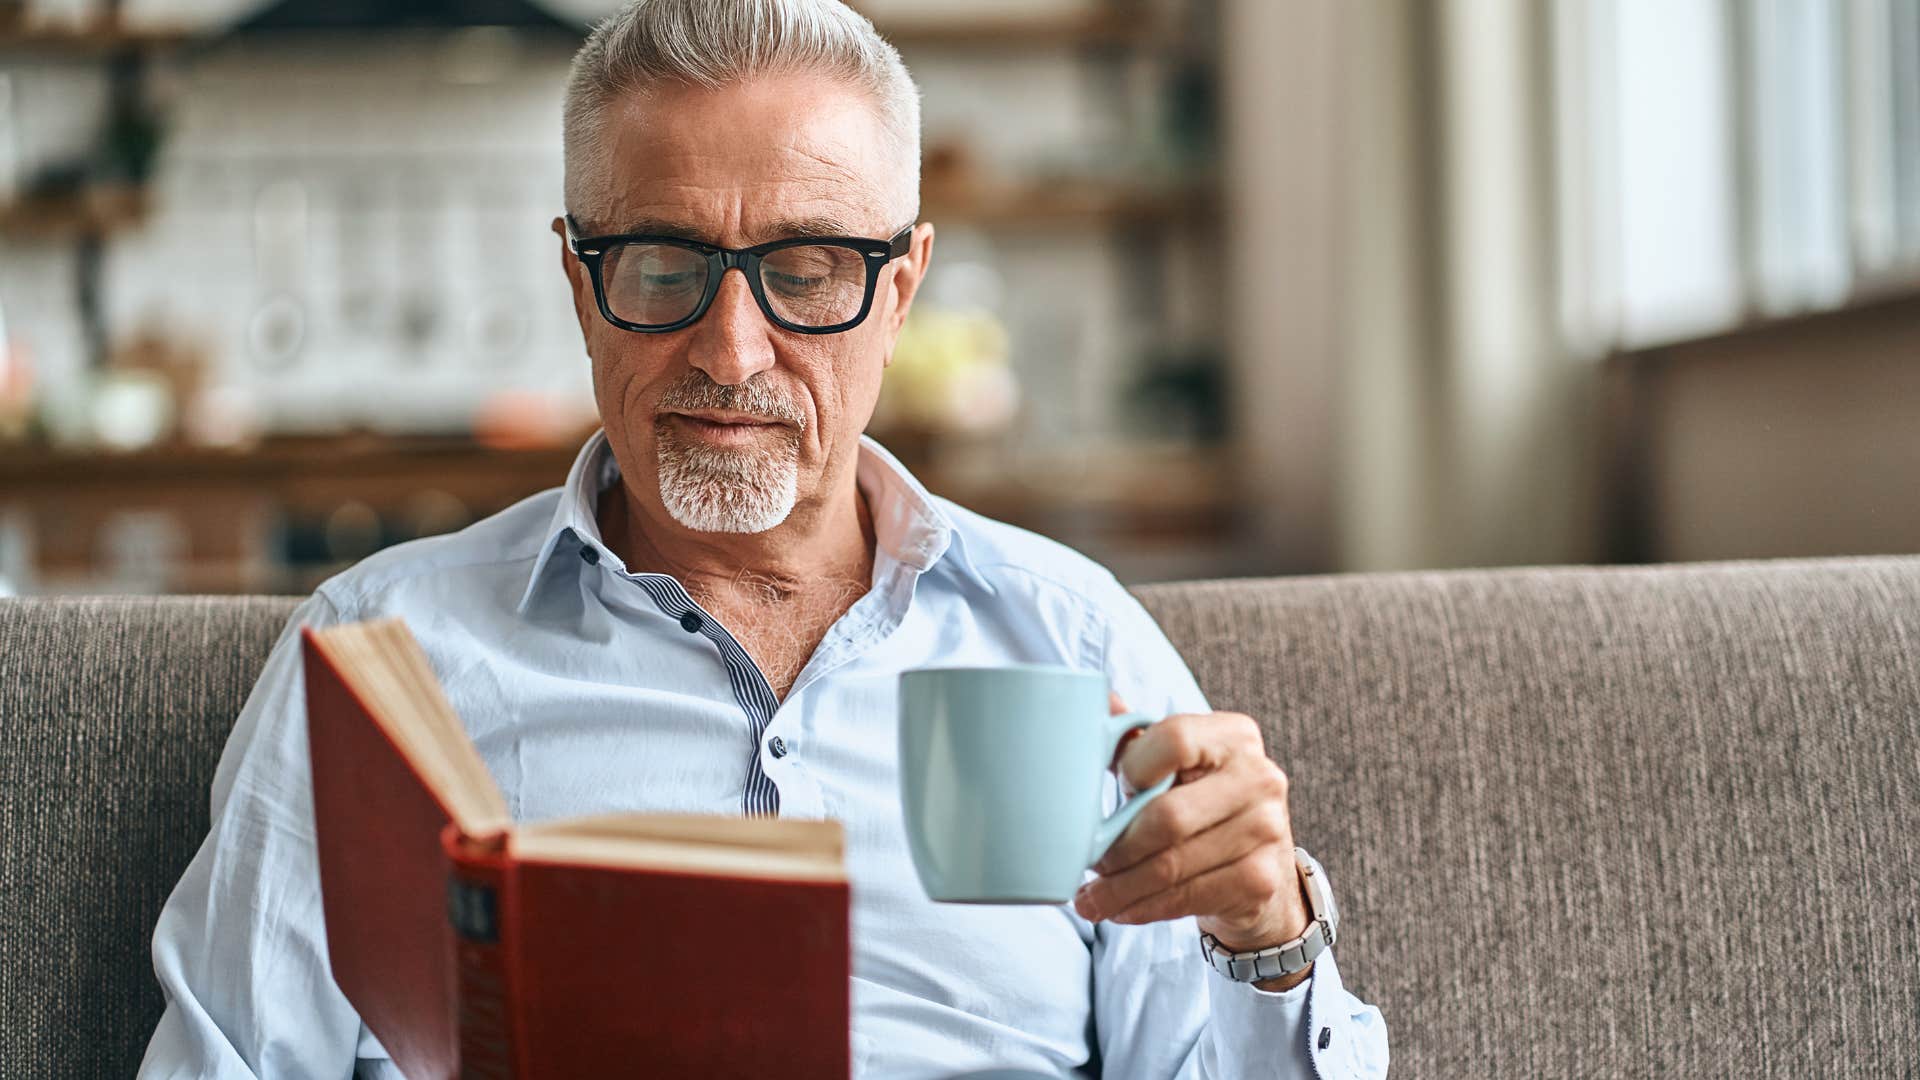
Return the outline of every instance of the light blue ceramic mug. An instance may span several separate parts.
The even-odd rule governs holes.
[[[1003,667],[917,669],[901,674],[899,701],[900,779],[905,826],[914,863],[928,896],[937,901],[1012,904],[1057,904],[1069,901],[1090,868],[1148,803],[1171,786],[1172,776],[1133,797],[1110,816],[1102,816],[1102,779],[1123,734],[1157,719],[1139,714],[1110,715],[1104,674],[1036,664]]]

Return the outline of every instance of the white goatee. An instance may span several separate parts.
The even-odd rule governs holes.
[[[797,503],[798,460],[805,414],[777,394],[759,374],[742,384],[722,386],[695,368],[665,393],[658,406],[662,411],[655,424],[657,468],[663,505],[676,522],[693,531],[728,533],[755,533],[767,531],[784,521]],[[743,412],[794,426],[777,428],[756,440],[756,445],[740,449],[716,447],[687,439],[665,410],[720,409]]]

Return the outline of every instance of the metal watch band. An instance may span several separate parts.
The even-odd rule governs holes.
[[[1310,921],[1300,937],[1263,950],[1236,953],[1228,950],[1211,934],[1201,933],[1202,953],[1209,964],[1224,976],[1235,981],[1252,982],[1287,976],[1305,969],[1324,951],[1335,943],[1337,928],[1337,916],[1324,872],[1304,849],[1296,848],[1296,859],[1309,909]]]

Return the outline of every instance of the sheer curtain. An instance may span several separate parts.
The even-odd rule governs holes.
[[[1249,496],[1269,520],[1281,570],[1378,569],[1582,560],[1585,533],[1585,366],[1568,362],[1556,328],[1553,200],[1547,9],[1533,0],[1367,0],[1229,0],[1224,104],[1229,134],[1229,234],[1236,244],[1231,342]]]
[[[1585,561],[1598,558],[1600,357],[1920,287],[1920,0],[1229,0],[1226,111],[1237,158],[1229,179],[1236,246],[1234,358],[1252,498],[1268,509],[1298,568],[1377,569]]]
[[[1920,286],[1920,0],[1554,0],[1558,131],[1563,329],[1574,348],[1589,353],[1662,344]]]

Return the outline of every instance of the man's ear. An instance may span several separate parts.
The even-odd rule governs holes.
[[[895,268],[891,282],[894,300],[886,328],[887,344],[883,366],[891,366],[894,347],[913,300],[929,266],[935,231],[931,222],[922,222],[915,225],[907,255],[893,264]]]

